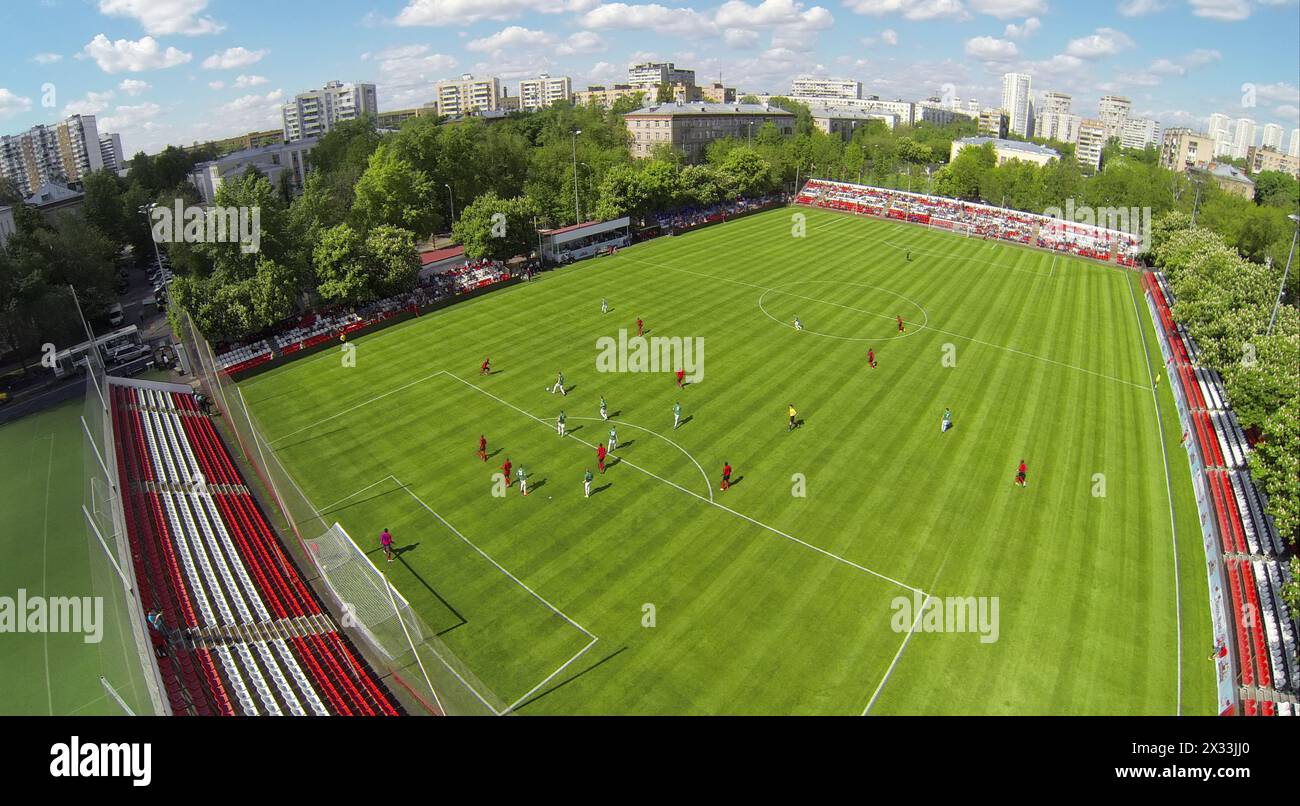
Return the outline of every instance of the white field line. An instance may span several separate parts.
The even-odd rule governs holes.
[[[558,615],[591,640],[583,647],[514,702],[501,711],[499,715],[509,714],[516,708],[589,651],[600,639],[505,568],[487,553],[466,537],[398,478],[390,474],[391,479],[423,508],[467,545],[540,602],[552,612]]]
[[[52,433],[48,435],[49,441],[49,455],[47,463],[47,473],[44,503],[43,537],[42,548],[42,596],[48,603],[47,578],[49,493],[51,487],[54,434]],[[53,716],[51,679],[48,646],[48,629],[43,634],[43,645],[47,699],[49,714]]]
[[[440,375],[443,371],[438,371],[396,388],[372,397],[355,405],[290,432],[268,441],[267,445],[271,445],[284,439],[312,429],[324,423],[335,419],[384,398],[392,395]]]
[[[927,595],[914,620],[889,666],[872,695],[870,700],[862,712],[862,716],[867,716],[894,670],[927,608],[928,603],[933,596]]]
[[[617,426],[630,428],[648,433],[670,444],[682,453],[696,466],[704,480],[710,502],[714,501],[711,483],[704,469],[691,453],[672,440],[651,429],[626,422],[611,419],[607,420],[595,417],[573,417],[569,419],[600,422],[608,422]]]
[[[1144,385],[1121,378],[1024,351],[939,328],[927,323],[924,329],[1008,352],[1119,383],[1139,389],[1146,389]],[[730,278],[702,273],[632,257],[624,256],[624,259],[655,267],[694,275],[702,278],[732,283],[746,286],[767,292],[780,290]],[[818,302],[835,305],[824,300],[808,298]],[[866,314],[871,312],[859,311]]]
[[[829,551],[802,540],[776,528],[698,494],[619,457],[620,462],[681,491],[701,501],[742,519],[795,543],[855,569],[913,592],[926,594],[921,590]],[[447,371],[448,376],[455,379],[506,406],[552,429],[553,425]],[[594,450],[595,446],[567,433],[567,437]]]
[[[1151,389],[1152,401],[1157,420],[1157,436],[1161,449],[1169,507],[1172,546],[1177,634],[1177,680],[1176,715],[1181,715],[1182,689],[1182,670],[1183,664],[1182,649],[1181,594],[1176,520],[1171,477],[1169,471],[1169,463],[1163,431],[1163,421],[1159,406],[1156,384],[1153,374],[1150,354],[1143,330],[1135,292],[1132,287],[1131,278],[1126,278],[1134,308],[1138,336],[1143,346]]]

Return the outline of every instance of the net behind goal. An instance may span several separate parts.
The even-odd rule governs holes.
[[[462,664],[414,610],[409,603],[339,524],[335,524],[318,537],[305,541],[308,551],[328,588],[338,600],[342,616],[342,627],[355,629],[387,662],[391,670],[402,678],[402,684],[427,698],[443,713],[454,715],[500,714],[506,705]]]

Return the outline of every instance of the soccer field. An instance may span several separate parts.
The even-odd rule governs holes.
[[[340,522],[480,681],[522,714],[1207,714],[1215,711],[1204,556],[1180,435],[1162,371],[1137,275],[1110,266],[899,224],[815,210],[784,209],[637,246],[357,339],[355,367],[330,350],[241,383],[243,394],[280,461],[327,520]],[[679,391],[670,372],[599,372],[599,343],[641,317],[648,336],[704,340],[703,377]],[[990,620],[975,631],[914,617],[928,598],[945,604],[972,596]],[[618,432],[617,459],[584,499],[581,478],[609,433],[597,410],[603,394]],[[528,473],[530,496],[501,492],[493,477],[507,457]],[[377,539],[387,527],[401,550],[397,562],[385,563]],[[590,644],[589,650],[531,696],[523,696]],[[733,489],[718,490],[723,462],[733,465]],[[558,369],[566,375],[567,397],[549,393]],[[480,433],[488,437],[489,463],[474,457]],[[1028,464],[1028,487],[1012,483],[1020,459]],[[798,409],[801,427],[787,431],[786,404]],[[791,233],[794,214],[807,216],[806,235]],[[568,414],[568,437],[555,433],[560,410]],[[954,428],[939,431],[945,406],[952,409]],[[684,423],[673,430],[673,405],[680,400]],[[486,355],[495,371],[485,378],[476,371]]]

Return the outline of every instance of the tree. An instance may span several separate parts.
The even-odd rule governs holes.
[[[533,220],[537,209],[527,196],[504,200],[491,191],[480,196],[467,206],[453,226],[453,236],[457,242],[464,245],[466,256],[473,259],[486,258],[505,260],[529,253],[533,247],[534,235]]]
[[[407,230],[382,224],[368,232],[365,245],[366,258],[370,265],[371,283],[374,296],[389,296],[409,291],[416,285],[420,268],[420,261],[414,234]]]
[[[722,178],[716,169],[709,165],[690,165],[682,168],[679,178],[680,195],[683,201],[701,207],[708,207],[723,201],[725,197]]]
[[[354,226],[363,231],[385,224],[410,230],[422,238],[435,232],[440,220],[436,190],[427,173],[417,169],[408,161],[398,155],[397,150],[386,144],[380,146],[371,156],[368,167],[356,185],[351,221]]]
[[[82,179],[84,196],[82,208],[82,213],[87,221],[119,248],[127,245],[130,240],[125,217],[126,213],[123,202],[121,180],[112,172],[104,170],[87,173]]]
[[[619,165],[605,172],[599,188],[599,198],[596,210],[596,217],[601,220],[609,220],[627,216],[641,217],[646,207],[646,203],[641,181],[640,172],[633,165]]]
[[[370,298],[371,284],[367,269],[364,240],[360,234],[347,224],[341,224],[324,231],[313,251],[313,263],[318,281],[317,291],[322,299],[333,302],[361,302]]]
[[[729,152],[718,167],[721,184],[730,196],[735,197],[761,194],[771,189],[770,166],[755,150],[741,145]]]
[[[1277,207],[1289,213],[1300,207],[1300,181],[1290,174],[1278,171],[1262,171],[1254,176],[1256,203],[1262,206]]]

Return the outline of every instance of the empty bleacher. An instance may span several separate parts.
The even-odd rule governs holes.
[[[342,637],[277,541],[208,417],[202,414],[192,394],[114,382],[109,387],[125,518],[144,611],[157,611],[180,638],[150,631],[168,699],[175,714],[268,715],[397,715],[396,705]]]
[[[1199,365],[1199,351],[1190,335],[1171,318],[1172,296],[1162,274],[1145,274],[1143,282],[1157,312],[1156,325],[1163,331],[1171,354],[1168,376],[1180,389],[1190,427],[1186,438],[1194,440],[1213,514],[1214,527],[1225,573],[1232,621],[1230,629],[1235,645],[1234,659],[1239,677],[1241,712],[1246,715],[1294,715],[1294,696],[1300,692],[1295,615],[1280,598],[1283,586],[1289,579],[1289,569],[1282,560],[1285,547],[1267,511],[1267,497],[1254,484],[1247,466],[1250,444],[1231,407],[1221,378],[1215,370]]]

